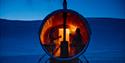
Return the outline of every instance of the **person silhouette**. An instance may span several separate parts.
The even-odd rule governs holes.
[[[75,32],[75,34],[72,40],[72,44],[71,42],[73,48],[75,49],[75,54],[76,54],[82,51],[82,50],[85,45],[82,39],[82,37],[80,33],[80,29],[78,27]]]

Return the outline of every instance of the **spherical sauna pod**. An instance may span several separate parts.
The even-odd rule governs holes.
[[[58,10],[54,12],[53,12],[46,17],[42,22],[40,30],[39,39],[40,37],[40,42],[44,50],[50,57],[61,60],[69,60],[77,57],[83,53],[84,53],[88,45],[90,37],[90,30],[87,22],[85,18],[76,12],[71,10],[65,10],[67,11],[62,10]],[[64,25],[64,20],[66,20],[65,23]],[[65,13],[65,17],[64,15]]]

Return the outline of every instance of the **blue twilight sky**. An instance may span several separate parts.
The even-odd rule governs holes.
[[[57,10],[62,8],[62,4],[63,0],[0,0],[0,18],[14,20],[39,20],[44,19],[47,15],[53,11]],[[67,0],[68,2],[68,8],[76,11],[86,17],[93,17],[100,18],[98,17],[102,18],[100,17],[107,18],[120,18],[125,19],[125,1],[123,0]]]

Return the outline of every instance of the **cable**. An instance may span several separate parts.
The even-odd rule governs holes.
[[[39,58],[38,63],[40,63],[40,61],[44,58],[46,54],[44,54]]]

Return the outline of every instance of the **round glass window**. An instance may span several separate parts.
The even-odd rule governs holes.
[[[76,12],[71,10],[63,11],[65,10],[58,10],[50,14],[43,20],[41,25],[39,37],[40,37],[40,42],[43,48],[46,52],[48,54],[52,57],[62,59],[68,59],[73,58],[78,56],[86,50],[90,37],[90,30],[87,22],[85,18]],[[66,16],[65,16],[66,18],[65,29],[64,26],[64,12],[66,12]],[[65,30],[65,36],[64,33],[64,28]],[[65,37],[65,42],[64,39],[64,35]]]

